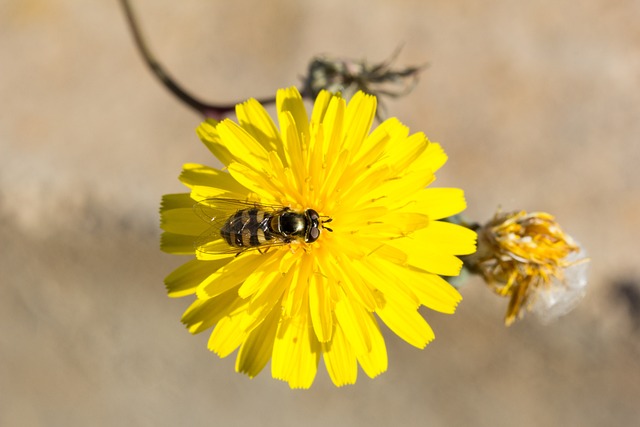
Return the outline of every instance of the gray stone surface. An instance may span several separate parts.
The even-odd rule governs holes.
[[[266,371],[253,381],[234,373],[234,358],[220,360],[206,349],[206,336],[191,337],[178,320],[188,301],[167,299],[161,279],[184,260],[158,251],[158,204],[161,194],[183,190],[176,179],[183,162],[215,163],[194,135],[199,118],[176,101],[154,81],[136,54],[117,1],[3,0],[0,9],[0,426],[222,425],[390,425],[473,426],[634,425],[640,417],[640,349],[639,312],[630,310],[632,299],[617,296],[615,282],[640,280],[637,250],[640,225],[640,101],[640,3],[633,1],[395,1],[197,1],[139,0],[134,3],[156,54],[183,84],[206,99],[229,101],[272,95],[277,88],[297,84],[311,56],[321,53],[381,60],[403,44],[398,64],[431,64],[412,95],[386,104],[389,112],[443,145],[451,159],[439,175],[438,185],[464,187],[469,203],[468,218],[486,220],[498,208],[552,211],[568,231],[588,248],[592,261],[589,295],[573,313],[548,327],[529,319],[507,329],[501,323],[507,301],[492,296],[479,281],[471,280],[462,291],[465,299],[454,317],[425,312],[438,337],[422,352],[388,334],[390,371],[373,381],[361,373],[357,385],[335,390],[322,367],[311,391],[291,391]]]

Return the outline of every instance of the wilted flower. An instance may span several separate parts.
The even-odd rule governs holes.
[[[359,92],[349,102],[324,90],[317,96],[310,121],[298,90],[291,88],[277,92],[278,129],[261,104],[252,99],[237,106],[238,124],[230,120],[204,122],[197,130],[202,141],[224,165],[224,171],[196,164],[186,164],[180,180],[190,188],[190,193],[165,195],[161,206],[163,251],[197,256],[165,278],[170,297],[196,296],[182,318],[192,334],[213,328],[208,348],[223,358],[237,350],[236,370],[254,377],[271,361],[272,377],[288,382],[292,388],[308,388],[313,382],[321,356],[332,380],[338,386],[356,382],[358,363],[371,378],[387,370],[387,353],[378,318],[407,342],[421,349],[434,338],[433,332],[417,309],[422,305],[444,313],[453,313],[462,296],[438,275],[457,275],[463,264],[455,255],[471,254],[475,249],[476,233],[464,227],[440,221],[465,209],[463,191],[452,188],[427,188],[447,158],[439,144],[429,142],[423,133],[409,134],[409,129],[393,117],[370,132],[376,109],[376,98]],[[248,225],[259,220],[257,212],[239,211],[231,216],[246,219],[247,228],[229,227],[229,213],[215,211],[235,200],[254,207],[318,213],[310,219],[331,224],[332,231],[320,228],[307,239],[279,240],[278,245],[255,251],[246,247],[265,240],[270,231],[267,226]],[[194,212],[193,205],[212,212],[209,217],[218,226],[205,223]],[[245,249],[230,246],[229,229],[243,245]]]
[[[564,233],[554,218],[549,213],[520,211],[508,213],[499,213],[488,223],[478,229],[478,251],[466,259],[466,263],[473,272],[479,273],[496,293],[511,298],[505,318],[505,324],[510,325],[528,309],[548,320],[563,315],[572,309],[585,293],[587,281],[587,260],[584,250],[568,235]]]
[[[365,60],[357,60],[324,56],[314,58],[309,65],[308,74],[305,78],[303,93],[314,99],[323,89],[333,93],[341,93],[343,97],[349,98],[359,91],[379,97],[384,96],[395,98],[409,93],[418,81],[419,74],[424,66],[414,66],[401,69],[392,69],[391,65],[399,52],[398,49],[388,60],[380,63],[372,63]],[[381,120],[379,108],[376,117]]]

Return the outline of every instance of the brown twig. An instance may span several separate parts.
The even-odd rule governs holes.
[[[148,67],[157,79],[175,96],[182,102],[206,118],[213,118],[219,120],[223,118],[234,111],[236,103],[225,105],[214,104],[202,101],[188,92],[172,78],[162,65],[157,61],[145,41],[132,8],[128,0],[121,0],[120,2],[124,10],[128,24],[134,38],[135,44]],[[261,99],[261,103],[266,104],[275,102],[275,98]]]

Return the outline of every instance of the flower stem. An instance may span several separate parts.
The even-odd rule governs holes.
[[[165,69],[156,59],[147,44],[143,36],[139,25],[129,1],[127,0],[121,0],[120,2],[124,10],[128,25],[132,33],[137,48],[147,65],[156,78],[175,96],[183,103],[206,118],[213,118],[219,121],[228,114],[234,112],[236,103],[222,105],[205,102],[197,98],[185,90]],[[263,104],[267,104],[275,102],[275,98],[258,100]]]

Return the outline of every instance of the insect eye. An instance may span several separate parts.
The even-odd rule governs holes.
[[[311,243],[315,241],[319,238],[320,234],[320,230],[317,228],[311,228],[307,236],[306,241],[307,243]]]

